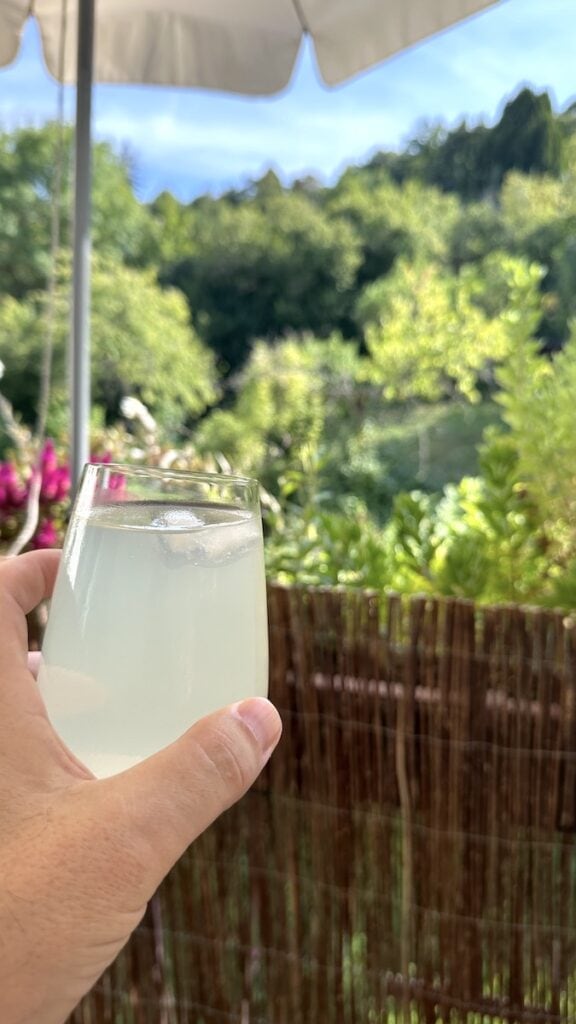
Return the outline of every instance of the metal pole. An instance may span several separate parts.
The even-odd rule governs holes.
[[[78,0],[78,29],[75,151],[75,195],[73,269],[73,301],[72,324],[69,353],[71,400],[71,468],[73,489],[77,484],[84,464],[89,456],[90,394],[90,317],[91,197],[91,113],[93,66],[95,0]]]

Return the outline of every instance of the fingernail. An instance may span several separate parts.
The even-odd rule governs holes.
[[[278,740],[281,730],[281,723],[278,713],[273,705],[266,698],[253,698],[233,705],[232,712],[238,718],[250,729],[260,748],[265,759],[270,755]]]

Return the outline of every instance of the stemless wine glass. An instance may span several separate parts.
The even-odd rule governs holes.
[[[198,474],[109,464],[86,466],[68,529],[45,636],[39,683],[52,724],[73,753],[98,777],[113,775],[166,746],[202,716],[230,702],[267,693],[268,659],[267,620],[262,530],[257,481],[225,475]]]

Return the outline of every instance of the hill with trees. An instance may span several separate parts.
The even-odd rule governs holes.
[[[576,529],[572,524],[572,438],[576,433],[576,405],[571,396],[576,347],[576,107],[555,113],[548,95],[524,88],[505,103],[494,125],[427,126],[399,152],[378,152],[365,165],[349,167],[331,187],[307,177],[284,188],[272,170],[240,190],[181,203],[167,192],[144,204],[133,191],[131,167],[104,142],[95,146],[94,189],[93,367],[95,429],[135,433],[120,410],[127,395],[143,400],[157,421],[163,444],[259,477],[268,491],[269,567],[279,578],[394,586],[468,595],[481,599],[576,603]],[[22,424],[34,422],[47,309],[46,293],[58,128],[50,126],[0,133],[0,361],[4,368],[1,388]],[[61,235],[54,317],[55,361],[49,427],[61,445],[67,436],[65,349],[70,293],[71,132],[66,133]],[[0,453],[8,454],[12,441],[0,425]]]

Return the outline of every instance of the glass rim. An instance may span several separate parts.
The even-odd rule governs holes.
[[[174,478],[184,481],[189,480],[212,484],[222,483],[250,487],[260,487],[259,481],[255,478],[247,477],[238,474],[214,473],[203,471],[185,470],[157,467],[149,467],[125,463],[107,462],[89,462],[84,465],[84,472],[91,470],[108,470],[114,473],[150,477],[159,479]]]

